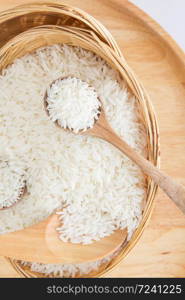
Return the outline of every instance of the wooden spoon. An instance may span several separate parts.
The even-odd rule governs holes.
[[[95,261],[115,252],[126,240],[127,234],[127,230],[117,230],[111,235],[91,244],[86,245],[67,243],[61,241],[58,236],[56,229],[59,225],[59,219],[57,214],[56,214],[35,225],[22,230],[2,235],[0,235],[0,256],[4,256],[11,257],[15,259],[33,262],[48,263],[78,263]]]
[[[122,152],[141,168],[144,173],[152,178],[155,183],[160,186],[163,191],[170,197],[181,210],[185,213],[185,187],[181,184],[177,182],[156,167],[150,162],[132,148],[122,139],[117,135],[111,127],[106,118],[105,112],[101,103],[101,112],[98,119],[93,126],[94,127],[78,133],[80,134],[94,136],[102,139],[110,143],[117,148]],[[47,107],[48,106],[47,99],[47,91],[44,98],[44,106],[47,114],[49,114]],[[68,76],[60,78],[62,80],[73,76]],[[61,127],[59,123],[56,120],[55,124],[59,127]],[[52,86],[54,82],[59,80],[58,79],[51,83]],[[98,98],[100,102],[100,98]]]
[[[38,224],[20,231],[0,236],[0,255],[4,255],[29,261],[33,261],[47,263],[77,263],[97,260],[111,253],[117,249],[123,244],[127,235],[127,230],[118,230],[109,236],[89,245],[86,245],[67,243],[62,242],[58,237],[55,229],[58,225],[58,215],[53,215],[46,220]],[[185,190],[184,186],[176,182],[172,178],[161,171],[138,153],[134,151],[131,147],[116,134],[110,126],[107,120],[102,105],[99,118],[92,129],[89,129],[81,134],[86,134],[100,138],[110,143],[116,147],[133,161],[141,168],[143,172],[151,177],[155,183],[159,185],[163,190],[176,204],[185,214]],[[46,97],[45,98],[45,108],[47,111],[47,106]],[[56,123],[58,127],[60,125]]]

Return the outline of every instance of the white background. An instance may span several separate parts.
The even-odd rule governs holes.
[[[185,0],[131,0],[129,1],[135,4],[144,11],[148,14],[162,26],[173,38],[179,45],[184,51],[185,49]]]

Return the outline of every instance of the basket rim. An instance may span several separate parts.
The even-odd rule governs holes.
[[[74,14],[76,19],[81,21],[83,22],[93,30],[94,30],[104,39],[106,36],[106,41],[114,50],[119,56],[122,56],[122,53],[113,37],[106,27],[100,22],[91,15],[86,12],[78,7],[69,5],[65,3],[61,3],[61,1],[59,0],[39,0],[37,1],[31,1],[25,4],[21,4],[14,7],[1,12],[0,13],[0,25],[2,22],[2,20],[5,15],[6,17],[6,21],[11,19],[15,16],[19,16],[24,15],[26,9],[27,11],[28,9],[28,13],[48,11],[48,7],[52,13],[52,11],[57,12],[60,14],[62,9],[63,9],[63,14],[69,15],[69,12],[72,16],[74,12]]]

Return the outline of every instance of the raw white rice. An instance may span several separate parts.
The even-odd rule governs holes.
[[[102,99],[108,120],[117,133],[138,151],[142,152],[146,144],[143,128],[140,122],[135,98],[131,96],[125,86],[121,87],[116,80],[118,74],[107,65],[105,61],[90,52],[77,47],[62,45],[56,45],[39,49],[34,53],[18,59],[1,74],[0,79],[0,134],[1,156],[21,162],[26,170],[27,193],[22,200],[13,207],[4,211],[0,211],[0,234],[17,230],[38,222],[53,212],[58,208],[62,225],[59,229],[60,238],[64,241],[70,241],[74,243],[89,243],[109,235],[117,228],[127,228],[130,237],[138,225],[142,211],[142,203],[145,196],[144,181],[144,176],[136,165],[111,145],[99,139],[86,136],[75,135],[56,127],[54,123],[50,121],[44,109],[43,100],[46,90],[51,83],[58,78],[71,75],[86,81],[89,85],[93,86]]]
[[[24,178],[25,171],[19,163],[20,162],[12,161],[2,161],[0,158],[0,209],[9,207],[17,202],[20,198],[22,194],[25,183]]]
[[[46,101],[47,105],[47,109],[50,117],[53,122],[57,122],[62,128],[71,130],[76,133],[87,130],[88,128],[92,128],[95,122],[98,118],[100,111],[101,104],[98,98],[96,91],[85,82],[75,77],[67,77],[69,78],[59,79],[52,84],[47,91],[47,97]]]

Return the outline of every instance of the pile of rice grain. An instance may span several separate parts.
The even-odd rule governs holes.
[[[1,156],[22,162],[26,169],[27,193],[21,201],[6,211],[0,211],[0,234],[24,228],[45,218],[58,208],[62,225],[59,229],[60,238],[64,241],[69,241],[75,243],[89,243],[109,235],[117,228],[127,228],[130,237],[137,226],[140,219],[142,202],[145,196],[144,177],[137,166],[115,148],[104,141],[92,137],[76,135],[57,128],[47,115],[44,109],[43,100],[46,90],[51,83],[58,78],[71,75],[86,81],[89,85],[93,86],[102,100],[108,120],[117,133],[138,151],[142,152],[146,146],[146,141],[142,126],[139,121],[139,115],[137,110],[136,99],[130,95],[126,87],[121,87],[116,80],[118,74],[107,65],[105,61],[91,52],[75,47],[64,45],[56,45],[40,49],[33,53],[16,60],[13,64],[3,71],[0,77],[0,134]]]
[[[84,131],[88,129],[93,127],[95,122],[99,118],[101,104],[99,100],[96,92],[93,87],[90,86],[85,82],[78,78],[69,76],[71,77],[59,79],[52,84],[48,89],[46,98],[47,110],[51,120],[58,123],[62,128],[70,130],[76,133],[80,131]]]

